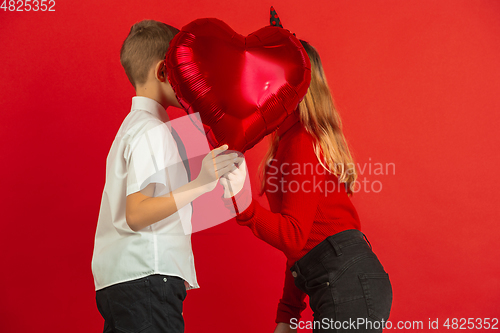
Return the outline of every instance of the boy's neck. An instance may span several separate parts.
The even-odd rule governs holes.
[[[160,104],[165,109],[171,106],[179,108],[182,108],[178,101],[172,88],[169,83],[162,83],[156,80],[149,80],[146,84],[137,86],[136,91],[136,96],[140,96],[149,98],[154,100]]]
[[[151,89],[146,88],[148,87],[139,87],[136,91],[136,96],[146,97],[156,101],[157,102],[165,109],[167,109],[169,105],[168,104],[164,99],[162,101],[161,95],[157,93],[156,93]]]

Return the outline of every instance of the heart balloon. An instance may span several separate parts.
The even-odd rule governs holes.
[[[207,138],[213,148],[227,143],[230,149],[242,152],[252,147],[268,134],[275,130],[287,116],[291,114],[306,93],[310,82],[310,63],[306,52],[297,38],[288,31],[282,28],[270,26],[260,29],[245,37],[237,33],[221,20],[211,18],[195,20],[184,27],[172,40],[166,58],[168,78],[181,105],[189,113],[199,112]]]

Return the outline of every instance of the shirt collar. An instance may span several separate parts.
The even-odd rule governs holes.
[[[132,99],[132,104],[131,111],[138,110],[143,110],[148,112],[166,124],[171,132],[171,127],[170,120],[166,111],[161,104],[154,100],[147,97],[139,96],[134,96]]]

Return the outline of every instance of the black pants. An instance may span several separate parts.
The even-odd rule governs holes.
[[[186,296],[186,290],[183,279],[178,277],[161,275],[152,275],[143,278],[114,285],[97,291],[95,296],[98,309],[105,321],[103,333],[124,333],[177,333],[184,332],[184,322],[182,314],[183,302]]]
[[[357,230],[347,230],[329,237],[315,247],[291,267],[296,286],[307,294],[310,300],[310,306],[314,313],[313,332],[382,332],[383,325],[388,319],[392,302],[392,289],[388,275],[372,250],[363,233]]]

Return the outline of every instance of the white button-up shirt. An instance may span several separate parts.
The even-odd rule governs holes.
[[[191,288],[198,288],[191,244],[190,224],[192,213],[192,205],[186,205],[170,216],[136,232],[129,227],[126,221],[126,196],[144,189],[148,184],[155,183],[155,195],[172,191],[188,182],[187,174],[178,151],[176,143],[172,135],[167,113],[161,105],[152,99],[137,96],[132,98],[132,109],[124,120],[115,138],[107,158],[106,171],[106,180],[101,203],[95,238],[95,243],[92,261],[92,269],[96,290],[115,284],[155,274],[161,274],[177,276],[188,282]]]

